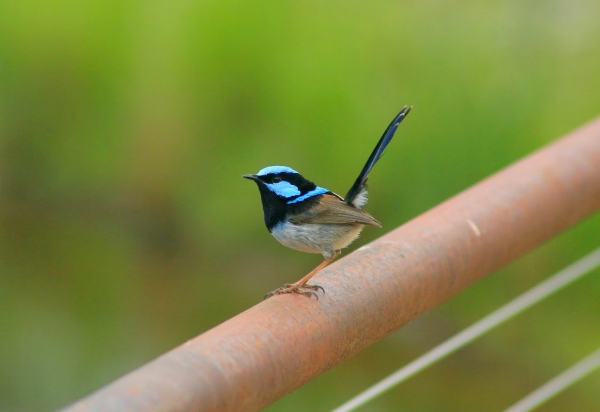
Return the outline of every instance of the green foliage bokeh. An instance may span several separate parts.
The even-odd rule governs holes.
[[[600,3],[587,0],[536,2],[464,1],[280,2],[206,1],[142,2],[96,0],[44,2],[25,0],[0,3],[0,411],[41,411],[62,407],[261,300],[265,292],[300,277],[321,259],[281,247],[265,230],[257,189],[239,176],[273,164],[289,165],[321,185],[343,194],[350,186],[386,125],[405,103],[415,107],[371,176],[369,211],[383,223],[384,230],[367,229],[357,245],[370,241],[598,115],[600,106]],[[600,283],[596,272],[371,404],[371,411],[500,410],[592,351],[600,342]],[[592,217],[520,261],[478,283],[454,299],[266,409],[270,411],[329,410],[598,245],[600,218]],[[597,372],[549,403],[544,410],[597,410],[600,376]]]

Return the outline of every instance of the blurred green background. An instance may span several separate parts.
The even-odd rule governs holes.
[[[371,178],[369,211],[383,223],[384,230],[367,229],[355,248],[385,233],[498,170],[600,114],[600,2],[592,0],[528,1],[320,2],[174,1],[170,2],[70,1],[39,2],[23,0],[0,4],[0,411],[45,411],[64,406],[260,301],[264,293],[307,273],[321,258],[280,246],[265,230],[257,188],[240,176],[273,164],[290,165],[321,185],[343,194],[349,188],[386,125],[404,104],[415,106]],[[600,269],[366,407],[371,411],[495,411],[506,407],[600,345]],[[298,390],[266,409],[270,411],[322,411],[329,410],[600,244],[600,217],[595,216]],[[599,411],[598,371],[541,408],[548,411]]]

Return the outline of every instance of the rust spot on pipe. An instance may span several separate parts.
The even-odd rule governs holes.
[[[271,403],[441,303],[481,278],[514,260],[600,208],[600,118],[516,163],[333,264],[315,276],[328,292],[319,301],[295,295],[276,296],[257,305],[145,365],[69,407],[65,411],[255,411]]]

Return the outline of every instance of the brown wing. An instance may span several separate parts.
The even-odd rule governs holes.
[[[296,223],[323,224],[358,224],[381,227],[380,223],[368,213],[360,209],[358,209],[347,204],[342,200],[336,196],[331,194],[323,194],[318,205],[303,213],[288,218],[289,222]]]

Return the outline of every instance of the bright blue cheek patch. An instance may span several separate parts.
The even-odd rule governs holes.
[[[301,193],[297,186],[285,181],[280,181],[282,182],[266,184],[267,188],[273,192],[277,195],[286,198],[288,198],[300,195]]]
[[[287,202],[288,204],[292,204],[296,203],[301,202],[311,197],[312,197],[324,194],[329,192],[329,190],[321,187],[316,187],[316,188],[309,192],[293,200]]]

